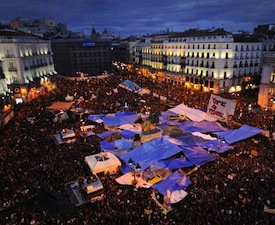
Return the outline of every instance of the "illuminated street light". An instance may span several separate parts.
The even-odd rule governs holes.
[[[136,172],[139,171],[140,171],[141,167],[138,163],[136,163],[130,158],[128,162],[128,163],[130,166],[134,165],[133,171],[134,175],[134,179],[132,181],[133,186],[135,186],[137,183],[136,176]]]

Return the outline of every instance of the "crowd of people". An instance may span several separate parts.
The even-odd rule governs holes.
[[[131,73],[127,74],[116,74],[103,79],[75,80],[65,80],[59,77],[56,81],[57,89],[35,99],[30,102],[15,106],[15,116],[6,126],[1,135],[0,150],[0,171],[1,177],[0,190],[0,224],[145,224],[163,225],[176,224],[205,224],[209,225],[222,224],[265,224],[274,224],[275,218],[273,214],[264,211],[264,206],[275,209],[274,162],[274,140],[261,135],[234,144],[234,149],[224,154],[219,155],[219,161],[208,163],[189,175],[192,183],[186,190],[189,194],[180,202],[172,205],[172,210],[167,213],[152,199],[152,190],[143,188],[135,189],[130,186],[125,187],[118,184],[115,180],[121,173],[111,175],[107,174],[101,177],[104,188],[104,196],[103,200],[85,204],[78,207],[76,213],[68,214],[59,214],[49,213],[36,205],[32,198],[43,191],[51,193],[58,193],[69,197],[64,185],[69,182],[77,180],[82,176],[90,175],[84,160],[85,156],[100,153],[99,136],[91,136],[86,143],[80,139],[82,121],[71,118],[67,120],[57,122],[53,120],[54,114],[47,111],[47,107],[56,101],[63,101],[67,95],[74,96],[75,100],[82,96],[83,101],[77,101],[75,107],[90,109],[93,114],[112,113],[125,110],[125,105],[134,112],[143,114],[146,107],[150,106],[151,110],[163,112],[167,110],[167,103],[179,104],[183,103],[190,107],[206,110],[211,93],[186,89],[181,85],[162,82]],[[255,113],[248,110],[248,104],[255,104],[257,100],[251,93],[240,93],[236,95],[223,94],[223,97],[235,99],[237,103],[234,119],[236,123],[229,125],[235,127],[239,124],[245,124],[267,130],[274,126],[274,117],[271,112]],[[129,79],[146,88],[168,98],[165,102],[155,97],[151,94],[139,95],[121,88],[114,91],[124,79]],[[76,132],[77,138],[76,142],[68,144],[56,145],[51,137],[65,128],[70,128]],[[90,121],[85,122],[95,125],[94,132],[99,133],[105,131],[104,125]],[[252,150],[258,151],[257,156],[251,154]],[[183,172],[188,172],[191,168],[186,168]]]

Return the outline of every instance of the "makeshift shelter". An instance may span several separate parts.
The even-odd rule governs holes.
[[[215,155],[210,153],[201,147],[197,146],[197,147],[192,146],[194,147],[181,146],[182,150],[189,161],[195,165],[203,165],[208,162],[213,161],[215,161],[219,158]]]
[[[179,126],[181,130],[187,133],[197,132],[206,133],[213,132],[217,132],[226,131],[227,129],[223,127],[220,123],[212,121],[187,121],[183,123]]]
[[[134,82],[129,80],[126,80],[121,83],[123,84],[118,85],[121,87],[136,93],[140,91],[141,89],[141,87]]]
[[[228,144],[232,144],[245,139],[249,138],[262,132],[264,131],[258,128],[246,125],[242,125],[240,128],[232,130],[221,132],[216,132],[215,134],[221,138],[224,138],[225,140]]]
[[[65,102],[57,101],[59,102],[55,102],[50,105],[51,106],[46,107],[46,109],[54,111],[63,110],[65,111],[66,110],[70,109],[74,103],[75,102]]]
[[[85,161],[88,165],[93,174],[104,173],[104,174],[108,172],[108,173],[112,174],[116,173],[121,165],[121,163],[119,159],[113,154],[109,152],[101,152],[101,153],[93,155],[87,156],[85,157]]]
[[[137,114],[134,115],[117,116],[110,116],[106,115],[105,117],[102,117],[103,122],[105,126],[110,127],[115,127],[120,126],[124,124],[132,124],[141,117]]]
[[[121,157],[125,162],[128,162],[131,158],[135,163],[139,163],[141,167],[141,171],[145,170],[147,168],[152,164],[162,159],[166,159],[182,151],[182,149],[176,145],[167,140],[163,138],[155,138],[145,143],[129,152]]]
[[[202,120],[210,121],[214,121],[218,120],[214,118],[207,114],[207,113],[197,109],[191,108],[183,104],[180,104],[175,107],[168,110],[169,111],[171,111],[176,114],[185,116],[191,120],[194,121],[204,121]]]
[[[185,134],[187,135],[178,136],[180,137],[175,137],[176,139],[181,141],[182,143],[182,145],[189,146],[199,146],[203,144],[203,143],[207,141],[207,140],[204,139],[198,136],[197,136],[190,134]]]
[[[177,171],[168,176],[166,179],[156,184],[152,185],[152,188],[154,188],[158,190],[163,196],[165,196],[167,195],[167,191],[173,192],[174,191],[186,189],[190,184],[192,184],[191,180],[186,176],[184,176],[180,173]]]
[[[193,163],[192,163],[184,157],[180,157],[182,158],[178,158],[167,160],[162,160],[158,161],[153,164],[154,166],[165,167],[171,170],[182,168],[190,167],[193,166]]]
[[[223,153],[229,150],[233,149],[233,146],[228,145],[227,143],[222,141],[223,140],[216,139],[214,140],[210,140],[202,144],[203,149],[204,148],[206,148],[210,151],[214,151],[218,153]]]

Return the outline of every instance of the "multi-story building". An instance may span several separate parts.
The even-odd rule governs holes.
[[[163,71],[168,74],[171,72],[178,74],[178,76],[185,80],[185,86],[196,89],[200,89],[206,91],[210,91],[214,93],[229,92],[237,91],[241,89],[242,81],[245,76],[259,74],[260,70],[260,64],[262,48],[262,42],[255,38],[250,36],[238,35],[234,35],[222,29],[202,30],[193,29],[183,32],[171,33],[160,35],[154,35],[147,37],[136,45],[136,63],[154,69]]]
[[[106,70],[110,70],[112,67],[112,48],[110,40],[90,39],[75,39],[64,38],[60,39],[51,39],[51,45],[53,53],[53,57],[55,68],[58,74],[66,76],[77,76],[77,74],[84,74],[89,76],[93,76],[101,74]]]
[[[129,36],[129,37],[122,39],[118,39],[117,41],[113,41],[112,45],[113,51],[113,60],[115,61],[119,61],[128,64],[134,64],[135,60],[135,48],[136,44],[139,40],[140,39],[134,36]]]
[[[275,51],[271,51],[269,52],[264,54],[263,57],[263,64],[261,82],[259,90],[258,101],[258,105],[260,105],[262,109],[263,108],[270,110],[274,112],[275,110]]]
[[[18,17],[10,23],[10,27],[16,30],[22,31],[26,33],[31,33],[38,36],[46,38],[46,37],[49,38],[53,36],[57,36],[66,37],[68,36],[68,33],[66,25],[61,23],[57,24],[56,24],[55,20],[51,18],[47,18],[31,20],[24,18]]]
[[[28,101],[37,96],[40,92],[40,88],[43,88],[40,82],[46,81],[48,76],[54,75],[55,73],[52,56],[51,47],[49,41],[44,40],[36,36],[7,28],[2,28],[0,31],[0,71],[0,75],[2,72],[0,83],[0,93],[4,98],[7,94],[11,94],[14,99],[19,102],[22,101]]]

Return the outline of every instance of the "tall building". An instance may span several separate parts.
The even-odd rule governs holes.
[[[135,62],[135,47],[139,40],[140,39],[134,36],[129,36],[129,37],[122,39],[118,39],[117,41],[113,41],[112,46],[114,54],[113,52],[114,59],[113,57],[114,62],[115,61],[119,61],[128,64],[134,64]]]
[[[61,23],[57,24],[56,24],[55,20],[51,18],[47,18],[31,20],[24,18],[18,17],[10,23],[10,27],[16,30],[21,31],[32,34],[42,37],[46,38],[50,38],[56,36],[67,37],[69,33],[68,33],[66,25]]]
[[[51,39],[51,45],[53,53],[53,57],[55,68],[58,74],[66,76],[77,76],[77,74],[83,74],[91,76],[102,74],[105,70],[109,71],[112,67],[112,53],[111,42],[110,40],[90,39],[80,39],[63,38],[59,39]]]
[[[43,89],[42,83],[48,79],[47,77],[55,74],[54,66],[53,63],[51,47],[49,41],[44,40],[36,36],[7,28],[0,28],[0,72],[1,76],[0,85],[0,93],[3,97],[10,93],[17,102],[32,100],[31,99],[36,97],[39,93],[41,88]]]
[[[261,82],[259,90],[258,101],[258,105],[262,106],[261,107],[261,108],[265,108],[274,112],[275,112],[275,51],[271,51],[269,52],[264,54],[263,57],[263,64]]]
[[[160,70],[169,75],[170,72],[177,74],[180,78],[185,80],[185,86],[190,88],[199,89],[205,91],[210,91],[214,93],[233,92],[241,90],[243,79],[246,76],[256,75],[260,73],[260,64],[262,49],[262,42],[256,38],[248,35],[235,35],[222,29],[212,29],[204,30],[192,29],[182,32],[170,33],[150,36],[139,42],[136,47],[136,58],[135,62],[142,66],[146,66],[152,69]]]

